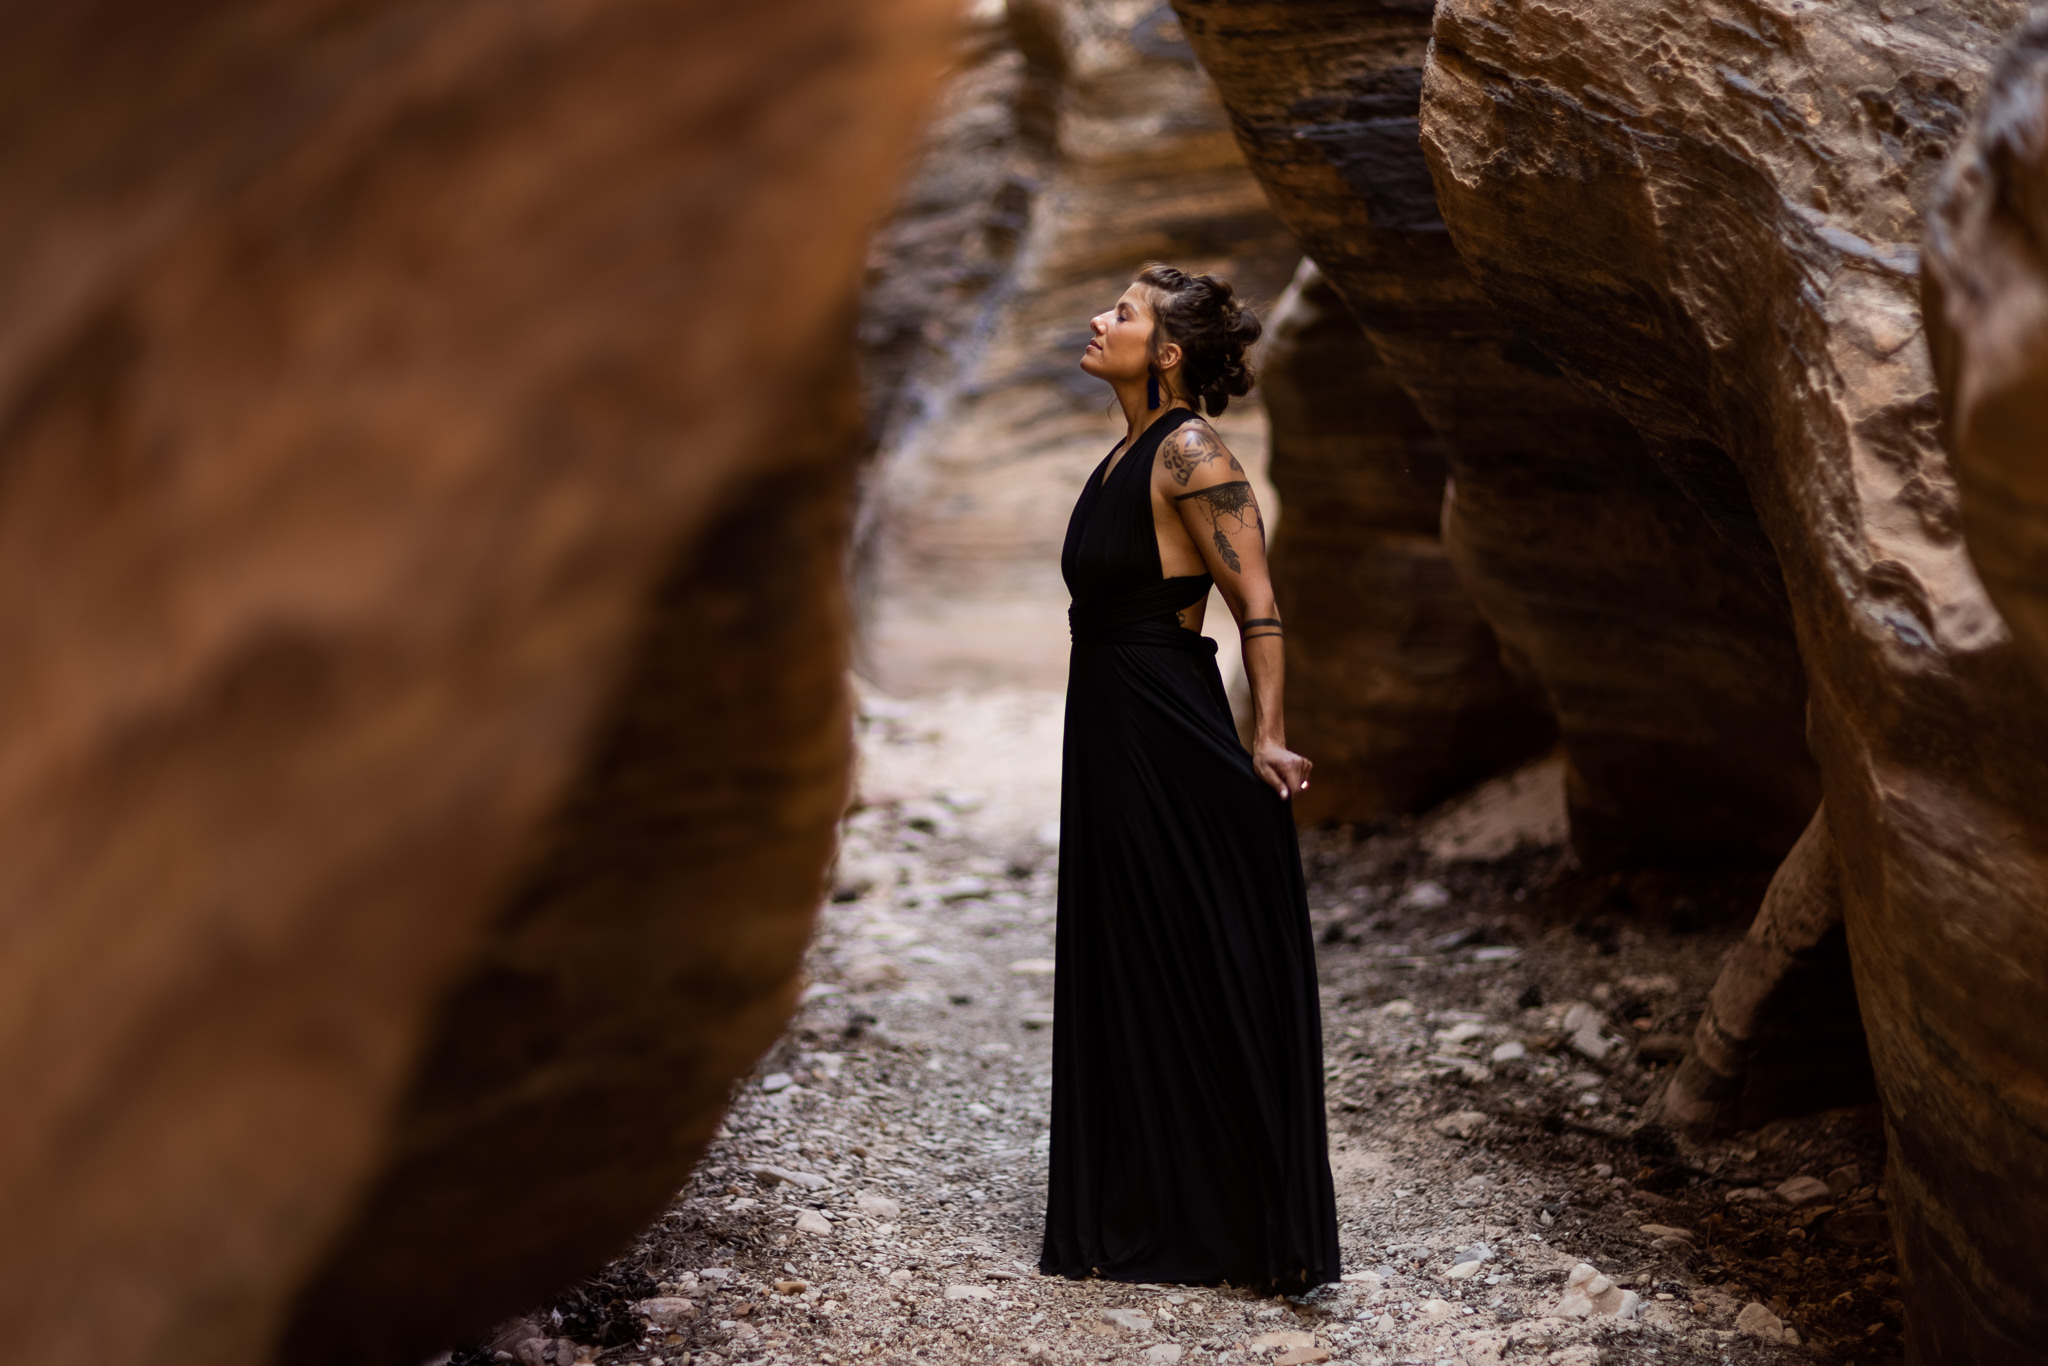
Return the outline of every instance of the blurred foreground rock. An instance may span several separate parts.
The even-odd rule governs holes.
[[[20,1349],[47,1363],[258,1363],[295,1322],[286,1359],[408,1365],[597,1263],[662,1205],[710,1134],[727,1084],[773,1036],[787,1008],[847,771],[840,522],[859,435],[843,366],[866,225],[883,206],[945,46],[953,5],[929,0],[754,5],[491,3],[171,7],[102,1],[14,12],[0,68],[15,139],[0,151],[0,480],[0,825],[9,857],[0,862],[0,1060],[13,1084],[0,1140],[0,1304]]]

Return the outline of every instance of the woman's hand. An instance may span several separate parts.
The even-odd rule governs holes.
[[[1276,742],[1267,740],[1258,742],[1254,747],[1252,755],[1254,767],[1259,777],[1276,790],[1285,801],[1295,792],[1306,788],[1313,768],[1311,761]]]

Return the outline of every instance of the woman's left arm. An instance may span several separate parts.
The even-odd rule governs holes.
[[[1308,785],[1312,763],[1287,748],[1283,707],[1284,673],[1283,628],[1271,586],[1263,524],[1256,496],[1240,465],[1206,422],[1190,421],[1170,435],[1163,465],[1174,505],[1238,625],[1253,708],[1252,760],[1256,771],[1284,800]]]

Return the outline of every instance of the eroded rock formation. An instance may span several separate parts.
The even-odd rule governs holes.
[[[1485,299],[1446,232],[1415,137],[1430,4],[1386,0],[1178,0],[1187,36],[1218,86],[1246,155],[1280,215],[1352,308],[1373,348],[1443,443],[1454,480],[1443,535],[1469,592],[1514,659],[1543,683],[1566,748],[1574,844],[1597,860],[1776,859],[1811,818],[1819,792],[1801,737],[1804,696],[1781,583],[1738,473],[1710,450],[1651,442],[1565,375]]]
[[[1444,218],[1473,275],[1506,317],[1638,429],[1657,456],[1737,470],[1783,573],[1809,687],[1809,738],[1820,765],[1855,984],[1888,1124],[1893,1219],[1907,1285],[1911,1350],[1919,1362],[2034,1362],[2048,1331],[2040,1229],[2048,1226],[2048,1040],[2035,1025],[2048,1008],[2048,705],[1965,554],[1949,463],[1936,440],[1934,385],[1917,306],[1918,213],[2019,4],[1652,3],[1622,0],[1560,8],[1446,0],[1438,12],[1421,129]]]
[[[1304,262],[1268,329],[1261,382],[1271,428],[1270,475],[1289,512],[1273,539],[1272,566],[1277,596],[1287,613],[1287,710],[1291,743],[1316,759],[1315,782],[1295,800],[1302,823],[1369,822],[1431,806],[1548,743],[1554,731],[1530,681],[1515,681],[1500,664],[1498,644],[1460,584],[1439,535],[1445,484],[1443,443],[1374,351],[1334,288],[1313,264]]]
[[[10,127],[35,130],[0,149],[0,602],[1,1060],[12,1083],[0,1143],[0,1300],[18,1350],[53,1364],[261,1362],[313,1281],[300,1324],[347,1335],[292,1354],[406,1364],[596,1260],[658,1208],[706,1137],[725,1084],[780,1025],[843,786],[846,760],[836,536],[855,447],[843,365],[866,224],[885,200],[948,38],[950,0],[790,1],[776,5],[501,3],[165,7],[101,0],[13,12],[0,67]]]
[[[2018,640],[2048,677],[2048,17],[2037,12],[2006,52],[1975,117],[1975,128],[1954,154],[1928,224],[1923,276],[1927,325],[1944,398],[1947,443],[1959,487],[1961,519],[1971,559]]]

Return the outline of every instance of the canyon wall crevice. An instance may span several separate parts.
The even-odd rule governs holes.
[[[1286,613],[1287,720],[1292,743],[1316,760],[1316,781],[1294,801],[1302,824],[1369,823],[1425,809],[1550,743],[1555,732],[1533,680],[1513,678],[1499,660],[1499,644],[1465,592],[1440,535],[1446,476],[1444,443],[1379,358],[1338,293],[1313,264],[1305,261],[1271,321],[1262,352],[1262,388],[1271,429],[1270,475],[1289,512],[1274,536],[1271,561],[1276,594]]]
[[[1810,820],[1820,790],[1803,742],[1804,689],[1781,584],[1738,473],[1701,442],[1652,442],[1565,373],[1492,305],[1466,267],[1442,220],[1415,137],[1431,5],[1360,0],[1184,0],[1176,6],[1189,38],[1221,93],[1240,143],[1278,212],[1351,308],[1375,351],[1443,442],[1453,482],[1443,535],[1467,589],[1515,664],[1541,681],[1565,747],[1574,845],[1593,862],[1776,861]]]

